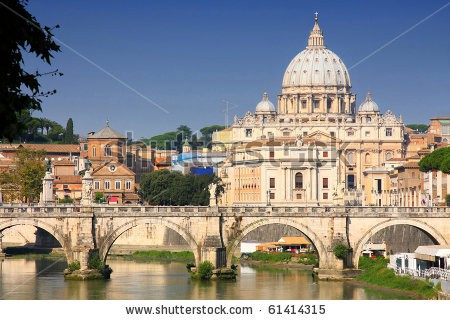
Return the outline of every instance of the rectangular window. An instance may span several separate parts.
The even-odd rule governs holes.
[[[330,132],[331,137],[335,137],[335,132],[333,131]]]
[[[270,188],[275,188],[275,178],[270,178]]]
[[[328,178],[323,178],[323,188],[328,188]]]
[[[252,129],[246,129],[246,137],[251,137],[252,135]]]
[[[95,182],[94,180],[94,189],[99,190],[100,188],[100,181],[96,180]]]
[[[148,161],[146,160],[142,160],[142,168],[148,168]]]
[[[284,138],[285,137],[289,137],[290,136],[290,132],[286,131],[284,132],[283,133]]]
[[[120,190],[121,188],[121,181],[120,180],[116,180],[115,183],[115,188],[116,190]]]
[[[303,135],[304,137],[308,135],[308,132],[303,132]]]
[[[301,101],[302,109],[306,109],[307,105],[307,101],[305,100],[303,100]]]
[[[95,145],[92,149],[92,156],[95,157],[96,157],[96,149]]]
[[[329,154],[328,156],[328,151],[324,151],[323,153],[323,157],[326,158],[328,158]]]
[[[328,199],[328,193],[323,193],[323,199],[326,200]]]
[[[314,100],[313,103],[313,105],[315,109],[319,108],[319,100]]]
[[[350,130],[348,131],[347,132],[347,136],[353,136],[354,134],[354,132]]]
[[[107,179],[104,183],[104,187],[105,185],[104,189],[109,190],[110,188],[110,181],[108,180]]]
[[[365,131],[365,136],[368,137],[370,136],[370,131]]]
[[[270,199],[275,199],[275,193],[270,193]]]
[[[299,193],[297,194],[296,195],[296,199],[301,200],[302,199],[302,195],[303,194]]]
[[[392,128],[386,128],[386,134],[387,138],[388,136],[392,136]]]
[[[83,150],[86,151],[88,151],[88,145],[86,142],[83,146]]]
[[[127,190],[131,190],[131,180],[127,180],[126,183],[125,187],[126,187]]]
[[[273,139],[274,137],[274,136],[273,132],[268,132],[268,135],[269,139]]]
[[[274,158],[275,156],[275,152],[274,151],[270,151],[269,156],[270,158]]]

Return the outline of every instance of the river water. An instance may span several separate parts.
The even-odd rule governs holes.
[[[138,300],[143,299],[154,300],[179,299],[183,300],[196,299],[234,299],[241,300],[258,299],[273,300],[306,299],[310,300],[327,299],[408,299],[408,297],[380,290],[365,287],[352,282],[330,281],[315,281],[309,271],[294,269],[282,269],[263,267],[240,266],[239,275],[236,281],[212,281],[205,283],[191,280],[183,263],[146,263],[131,261],[123,259],[112,259],[107,261],[114,271],[110,280],[102,281],[65,281],[63,277],[63,271],[66,267],[66,262],[64,258],[41,256],[43,257],[8,258],[0,262],[0,299],[129,299]]]

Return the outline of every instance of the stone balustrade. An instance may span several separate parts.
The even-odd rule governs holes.
[[[346,206],[321,207],[289,206],[280,207],[276,206],[262,206],[264,207],[252,206],[216,207],[196,206],[129,206],[131,205],[117,206],[102,205],[96,206],[58,205],[37,205],[17,204],[4,204],[0,206],[0,216],[4,217],[14,215],[32,215],[49,214],[66,216],[66,215],[94,213],[99,216],[107,215],[120,216],[172,216],[176,217],[197,216],[218,216],[221,214],[225,216],[265,216],[324,217],[342,216],[357,217],[425,217],[429,216],[438,217],[450,217],[450,207],[387,207],[365,206],[352,207]]]

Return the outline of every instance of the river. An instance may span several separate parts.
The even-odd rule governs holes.
[[[303,299],[311,300],[338,299],[408,299],[408,296],[395,294],[381,290],[370,288],[351,281],[315,281],[309,271],[294,269],[281,269],[266,267],[258,267],[240,266],[238,279],[234,281],[212,281],[205,283],[191,280],[183,263],[146,263],[131,261],[123,259],[112,259],[107,261],[114,271],[108,281],[64,281],[63,272],[67,264],[64,258],[46,256],[38,257],[34,256],[24,258],[7,258],[0,262],[0,299],[109,299],[158,300],[221,299],[249,300],[254,299],[276,300]]]

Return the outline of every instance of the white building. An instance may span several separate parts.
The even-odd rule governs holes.
[[[359,204],[389,204],[388,185],[372,172],[367,172],[369,168],[382,166],[387,159],[404,157],[404,126],[402,120],[388,110],[383,114],[369,92],[357,111],[355,94],[351,90],[350,76],[344,62],[325,45],[324,38],[316,17],[306,48],[294,57],[288,66],[283,77],[281,93],[277,98],[277,109],[264,92],[262,100],[256,105],[254,113],[248,112],[240,119],[235,116],[233,125],[224,134],[216,133],[213,137],[217,149],[227,149],[230,156],[219,168],[219,175],[226,184],[226,191],[221,200],[223,204],[270,205],[322,205],[345,204],[345,198],[352,198]]]

